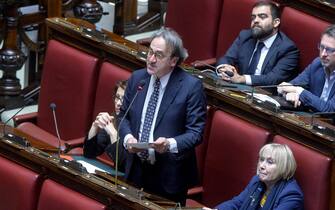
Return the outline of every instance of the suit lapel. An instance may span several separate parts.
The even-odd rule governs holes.
[[[134,114],[136,115],[135,118],[138,123],[137,124],[137,129],[135,130],[139,131],[141,122],[141,120],[143,109],[144,104],[145,100],[149,85],[150,85],[150,75],[148,74],[147,73],[143,79],[145,80],[145,84],[142,91],[139,91],[136,100],[134,102],[133,107],[142,107],[142,109],[138,109],[138,111]]]
[[[250,75],[255,73],[253,72],[249,72],[249,63],[251,59],[257,41],[255,39],[251,38],[249,39],[251,40],[245,43],[246,47],[245,46],[246,51],[242,53],[242,54],[244,53],[245,55],[242,60],[241,63],[243,65],[242,69],[240,69],[239,73],[242,74],[248,74]]]
[[[278,52],[279,46],[282,42],[282,37],[281,39],[280,33],[278,33],[276,38],[270,48],[264,60],[261,71],[261,74],[264,74],[265,73],[264,70],[266,66],[270,60],[271,58],[275,58],[273,56]]]
[[[180,88],[182,79],[180,75],[181,74],[183,70],[178,68],[175,68],[172,73],[169,80],[165,90],[165,92],[162,99],[158,113],[156,121],[155,128],[157,127],[168,108],[175,98]]]

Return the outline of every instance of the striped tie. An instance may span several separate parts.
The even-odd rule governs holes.
[[[142,131],[141,136],[140,142],[148,142],[149,140],[150,131],[152,126],[152,123],[153,121],[156,108],[159,95],[160,82],[161,81],[157,78],[154,84],[154,90],[150,97],[150,99],[147,108],[145,117]],[[139,158],[140,156],[141,160],[147,160],[148,156],[148,152],[147,150],[139,153]]]

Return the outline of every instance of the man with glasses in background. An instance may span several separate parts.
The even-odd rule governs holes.
[[[310,108],[317,112],[335,112],[335,70],[335,25],[330,25],[322,34],[320,43],[318,44],[319,56],[299,75],[294,79],[288,83],[284,82],[279,85],[278,89],[278,93],[283,94],[287,101],[293,102],[295,107],[302,106],[302,105]],[[301,86],[306,86],[306,89]],[[291,85],[297,85],[295,86],[289,86]]]

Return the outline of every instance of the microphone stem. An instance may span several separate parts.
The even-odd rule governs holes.
[[[61,148],[61,142],[58,128],[56,116],[55,111],[53,108],[52,110],[54,121],[55,127],[58,140],[58,156],[60,160]]]
[[[118,124],[117,135],[116,148],[116,152],[115,169],[115,183],[117,189],[118,181],[118,164],[119,154],[118,156],[119,150],[119,146],[120,136],[119,134],[121,125],[123,122],[128,113],[134,102],[140,90],[137,90],[134,97],[133,98],[126,111],[124,115],[120,121],[119,126]]]

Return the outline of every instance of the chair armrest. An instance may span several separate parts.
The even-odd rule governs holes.
[[[136,43],[139,44],[149,47],[150,46],[151,38],[149,37],[145,37],[147,38],[144,38],[136,40]]]
[[[187,195],[189,196],[193,196],[203,193],[203,191],[204,191],[202,186],[199,186],[195,187],[188,189]]]
[[[79,147],[83,147],[84,143],[85,137],[81,137],[79,138],[73,139],[66,141],[64,141],[65,148],[64,152],[66,153],[75,148]]]
[[[21,114],[23,115],[18,115],[13,118],[14,124],[15,127],[20,124],[24,122],[30,122],[34,124],[38,123],[37,122],[37,118],[38,114],[37,112],[31,112],[33,113]]]
[[[208,68],[207,64],[208,65],[211,65],[212,66],[216,64],[216,58],[208,58],[210,59],[201,60],[197,60],[191,63],[191,65],[195,68],[201,69]]]

